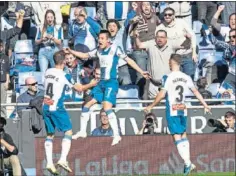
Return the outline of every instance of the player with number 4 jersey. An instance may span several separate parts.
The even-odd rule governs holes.
[[[118,91],[118,84],[117,77],[118,63],[119,59],[123,59],[132,67],[147,79],[150,78],[149,73],[144,71],[131,59],[125,54],[119,46],[112,45],[110,41],[110,33],[105,30],[100,32],[98,39],[99,47],[96,49],[88,53],[83,53],[71,50],[72,49],[67,48],[66,51],[72,53],[80,59],[86,60],[90,58],[98,58],[101,74],[101,79],[98,85],[92,90],[91,95],[93,99],[86,103],[85,104],[82,110],[81,119],[81,124],[80,131],[75,134],[72,138],[76,139],[80,137],[86,137],[87,135],[86,131],[87,127],[88,119],[89,121],[90,114],[89,110],[92,105],[98,102],[103,103],[103,107],[108,117],[114,135],[112,145],[118,144],[121,139],[118,128],[117,119],[115,114],[112,110],[112,108],[116,103],[116,95]]]
[[[45,92],[43,106],[43,117],[45,124],[47,135],[45,142],[45,150],[47,162],[47,166],[46,167],[48,171],[55,175],[59,174],[56,169],[53,163],[52,156],[53,141],[55,130],[56,129],[65,133],[64,137],[62,141],[62,147],[61,156],[57,164],[68,172],[72,172],[68,164],[67,160],[67,156],[70,150],[71,145],[72,133],[72,127],[70,117],[65,109],[64,104],[65,92],[67,88],[73,88],[78,91],[82,91],[90,88],[96,85],[98,81],[91,81],[91,83],[86,85],[76,84],[73,85],[70,81],[71,81],[70,76],[66,74],[63,70],[65,65],[65,55],[64,51],[58,51],[53,56],[55,64],[55,68],[51,68],[46,71],[45,76]]]
[[[194,168],[195,170],[195,165],[191,163],[190,156],[190,151],[189,142],[187,138],[186,132],[187,118],[187,109],[185,104],[185,100],[186,94],[188,90],[186,89],[190,89],[203,105],[205,109],[205,111],[210,113],[210,109],[206,103],[201,95],[195,87],[192,80],[189,76],[184,73],[180,71],[181,56],[177,54],[172,54],[169,62],[170,70],[172,71],[168,76],[164,76],[163,79],[164,84],[163,88],[157,96],[153,103],[149,106],[145,108],[145,112],[149,113],[153,107],[157,104],[164,98],[166,98],[166,117],[168,125],[168,128],[175,142],[179,154],[184,161],[185,165],[184,170],[184,175],[188,175]]]

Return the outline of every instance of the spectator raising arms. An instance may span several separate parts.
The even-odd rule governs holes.
[[[38,45],[40,45],[39,54],[39,61],[40,71],[44,73],[45,73],[48,67],[48,64],[50,64],[50,67],[54,67],[55,65],[53,59],[53,55],[57,50],[58,52],[58,48],[61,44],[63,39],[63,31],[61,27],[61,26],[56,25],[56,19],[55,14],[53,10],[47,10],[46,12],[43,26],[38,28],[36,37],[35,42]]]
[[[156,31],[161,30],[159,29],[166,30],[166,31],[168,35],[167,36],[170,42],[173,43],[178,43],[185,40],[186,39],[186,35],[190,35],[191,39],[191,44],[189,41],[189,49],[180,49],[176,51],[176,53],[181,55],[181,69],[185,74],[189,75],[192,79],[194,78],[195,68],[195,63],[193,62],[197,62],[196,45],[196,37],[193,31],[185,21],[181,19],[176,19],[175,17],[175,13],[174,9],[167,7],[164,11],[164,22],[160,25],[157,27]]]
[[[119,22],[118,21],[114,19],[111,19],[107,21],[106,27],[109,32],[111,36],[111,42],[116,45],[120,47],[121,47],[122,50],[125,51],[124,48],[124,38],[125,26],[121,27]],[[118,80],[120,85],[126,85],[131,84],[131,80],[127,64],[124,60],[119,60],[119,70],[118,74],[119,74]]]
[[[217,22],[221,13],[224,9],[225,7],[224,5],[220,5],[218,8],[218,9],[213,17],[211,21],[211,25],[218,31],[219,31],[222,36],[223,38],[224,36],[225,41],[228,42],[229,40],[229,31],[232,29],[236,29],[236,13],[232,13],[229,17],[229,25],[225,24],[221,24]]]
[[[96,43],[97,37],[101,29],[100,25],[94,20],[90,17],[87,16],[87,12],[85,8],[80,6],[75,9],[74,14],[75,18],[72,22],[69,27],[69,37],[74,43],[74,48],[77,44],[77,50],[83,52],[88,52],[96,48]]]

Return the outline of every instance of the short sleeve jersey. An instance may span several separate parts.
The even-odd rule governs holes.
[[[173,105],[180,104],[184,104],[185,102],[186,95],[188,91],[187,89],[190,89],[195,87],[192,80],[189,76],[182,72],[178,71],[174,72],[171,72],[166,79],[164,85],[163,89],[166,90],[167,94],[166,101],[167,110],[170,110],[170,116],[177,116],[178,114],[177,110],[173,110],[172,107]],[[187,115],[187,110],[184,110],[184,115]]]
[[[121,48],[121,47],[118,46],[114,44],[110,46],[110,47],[103,50],[97,50],[97,49],[90,52],[89,51],[89,56],[92,57],[98,57],[101,70],[101,78],[102,80],[117,79],[118,67],[118,63],[119,59],[125,59],[127,56]]]
[[[62,70],[55,68],[51,68],[47,70],[45,74],[45,81],[44,85],[45,89],[45,93],[44,97],[50,98],[53,102],[53,105],[48,105],[50,111],[56,111],[58,107],[59,108],[63,108],[64,106],[65,92],[67,88],[72,88],[73,86],[74,85],[70,82],[69,75],[68,75]]]

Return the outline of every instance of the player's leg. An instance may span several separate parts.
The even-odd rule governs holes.
[[[186,131],[187,127],[187,117],[185,116],[180,117],[181,119],[181,123],[182,127],[186,130],[185,131],[181,136],[181,140],[183,144],[184,150],[185,164],[184,171],[184,175],[188,175],[190,172],[196,168],[197,167],[193,164],[192,163],[190,159],[190,147],[189,140],[188,140]]]
[[[69,166],[67,160],[67,156],[69,153],[71,147],[72,133],[72,126],[69,114],[68,114],[64,108],[60,108],[62,109],[57,109],[57,111],[53,112],[52,115],[52,119],[55,125],[58,130],[64,132],[64,136],[61,143],[61,155],[59,160],[57,163],[58,165],[64,169],[69,172],[73,172],[72,171]]]
[[[95,99],[93,99],[91,100],[85,104],[83,108],[82,107],[82,112],[80,118],[81,122],[80,120],[80,131],[78,131],[74,136],[73,134],[72,139],[78,139],[80,137],[84,138],[87,137],[87,125],[89,120],[90,114],[90,107],[96,103],[97,103],[97,100]]]
[[[112,104],[109,102],[105,101],[103,104],[103,107],[108,117],[109,123],[110,124],[113,131],[113,140],[112,145],[114,145],[118,144],[121,139],[119,132],[118,124],[116,115],[115,114],[113,110],[112,109]]]
[[[106,83],[106,87],[104,95],[104,98],[103,107],[108,117],[109,123],[110,124],[112,129],[113,129],[113,140],[112,145],[114,145],[118,144],[121,139],[119,132],[118,124],[116,115],[115,114],[112,109],[113,105],[117,104],[116,103],[116,95],[118,91],[118,82],[116,81],[110,81]]]
[[[46,157],[47,163],[46,167],[48,171],[52,173],[53,174],[58,174],[58,173],[53,163],[53,157],[52,159],[53,151],[53,141],[55,130],[55,125],[52,120],[49,111],[43,111],[43,117],[45,124],[46,131],[47,133],[47,137],[46,137],[44,145]]]

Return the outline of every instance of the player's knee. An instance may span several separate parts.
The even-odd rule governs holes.
[[[72,130],[69,130],[65,132],[65,136],[72,136],[73,133]]]
[[[53,139],[54,138],[54,134],[52,133],[48,133],[46,139]]]

